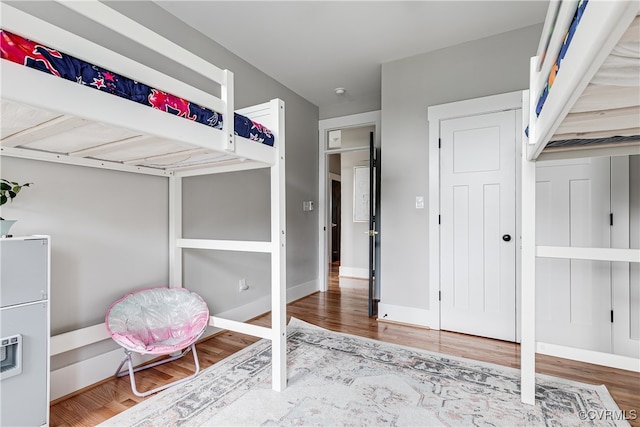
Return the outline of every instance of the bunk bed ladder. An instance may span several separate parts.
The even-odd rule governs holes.
[[[256,165],[253,167],[270,167],[271,217],[270,223],[271,241],[240,241],[182,238],[182,178],[189,176],[226,172],[230,169],[187,170],[175,173],[170,179],[170,245],[170,287],[182,287],[182,253],[184,248],[195,249],[265,253],[271,254],[271,327],[260,326],[211,315],[209,325],[217,328],[230,330],[272,341],[272,386],[275,391],[283,391],[286,387],[286,225],[285,155],[284,120],[284,102],[278,99],[269,102],[270,117],[278,117],[278,123],[270,123],[270,128],[274,134],[276,143],[274,148],[278,152],[273,165]]]

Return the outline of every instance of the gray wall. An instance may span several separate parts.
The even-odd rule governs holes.
[[[31,187],[23,189],[16,199],[2,207],[2,218],[19,220],[10,231],[14,235],[46,234],[51,236],[51,295],[52,335],[103,322],[108,305],[131,289],[166,285],[168,276],[168,180],[164,178],[53,163],[3,157],[1,159],[1,176],[13,181],[34,183]]]
[[[221,174],[214,179],[207,176],[192,177],[184,179],[183,202],[183,234],[185,238],[196,238],[267,241],[270,239],[270,191],[268,170],[254,170]],[[184,285],[200,294],[209,304],[210,313],[216,314],[252,301],[257,297],[269,295],[270,285],[270,257],[265,254],[243,253],[233,253],[220,251],[186,250],[184,254]],[[239,279],[245,279],[250,288],[247,292],[238,293]],[[243,187],[242,194],[228,192],[228,188]]]
[[[417,56],[384,64],[382,68],[382,97],[381,256],[381,303],[428,310],[429,270],[438,266],[428,266],[428,205],[423,209],[415,209],[415,196],[423,196],[428,202],[428,133],[427,110],[429,106],[524,89],[528,87],[529,60],[535,53],[541,31],[541,24]]]
[[[359,99],[350,99],[347,97],[333,104],[320,107],[319,116],[320,120],[339,117],[362,113],[364,112],[377,111],[381,109],[381,96],[380,91],[375,91],[377,92],[367,94],[367,95]],[[380,69],[375,71],[379,73]]]
[[[168,278],[168,207],[166,179],[2,157],[2,177],[35,182],[35,186],[2,213],[20,219],[14,230],[16,234],[42,233],[52,235],[52,280],[53,332],[58,333],[102,322],[108,305],[125,291],[151,285],[166,285]],[[222,68],[234,71],[236,109],[280,97],[286,104],[287,260],[287,287],[317,280],[318,252],[317,211],[302,212],[302,200],[317,200],[318,178],[318,108],[214,42],[179,21],[151,2],[115,2],[110,5]],[[185,180],[186,233],[194,235],[210,228],[239,233],[236,238],[269,239],[268,170],[237,174],[215,175]],[[184,264],[197,266],[187,277],[187,282],[202,290],[213,313],[232,309],[268,293],[269,263],[267,257],[249,257],[240,254],[206,255],[217,259],[216,264],[204,266],[202,254],[187,252]],[[60,26],[76,29],[84,36],[126,55],[131,53],[146,64],[206,90],[217,89],[205,87],[201,80],[178,64],[163,60],[139,46],[126,42],[98,26],[85,22],[59,5],[48,2],[9,2],[15,6]],[[252,287],[250,292],[237,293],[237,280],[245,276]],[[224,220],[219,222],[206,215],[209,211]]]

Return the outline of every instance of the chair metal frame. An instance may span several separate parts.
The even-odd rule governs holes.
[[[178,354],[164,359],[147,364],[134,368],[131,354],[134,352],[125,348],[124,349],[125,355],[117,369],[115,375],[117,377],[122,377],[128,374],[130,378],[131,387],[134,394],[140,397],[145,397],[173,386],[187,381],[196,377],[200,371],[200,366],[196,350],[196,344],[193,343]],[[135,372],[137,372],[176,360],[183,357],[188,351],[192,351],[195,364],[195,372],[188,376],[160,386],[150,390],[143,392],[138,391],[135,379]],[[127,369],[121,370],[125,363],[127,363]]]

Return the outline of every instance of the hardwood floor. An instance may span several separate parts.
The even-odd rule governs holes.
[[[512,343],[448,332],[437,331],[398,324],[380,322],[367,316],[367,293],[363,290],[338,288],[337,274],[332,274],[328,292],[316,293],[288,305],[287,314],[310,323],[332,330],[429,350],[517,368],[519,364],[519,345]],[[52,403],[50,426],[90,426],[101,422],[144,400],[131,392],[128,376],[117,379],[113,378]],[[537,359],[537,372],[592,384],[605,384],[620,408],[629,416],[640,411],[640,374],[547,356],[539,355]],[[203,369],[258,340],[259,339],[234,332],[226,331],[207,339],[197,345],[200,364]],[[139,390],[146,390],[179,376],[186,376],[193,368],[193,359],[188,355],[183,359],[136,373]],[[255,319],[252,323],[266,325],[270,323],[270,315],[266,314]],[[640,427],[640,419],[628,420],[635,427]]]

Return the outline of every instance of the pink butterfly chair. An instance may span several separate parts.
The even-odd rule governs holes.
[[[199,295],[184,288],[170,288],[161,287],[141,290],[130,293],[115,302],[109,307],[105,319],[107,328],[115,342],[124,348],[125,356],[116,371],[116,376],[121,377],[129,373],[132,390],[137,396],[143,397],[194,378],[200,370],[195,344],[205,331],[209,321],[209,310],[207,305]],[[177,380],[145,392],[138,392],[133,373],[181,358],[191,349],[195,364],[195,373],[185,378]],[[131,356],[133,352],[141,354],[150,354],[169,357],[134,369]],[[126,362],[129,370],[121,370]]]

